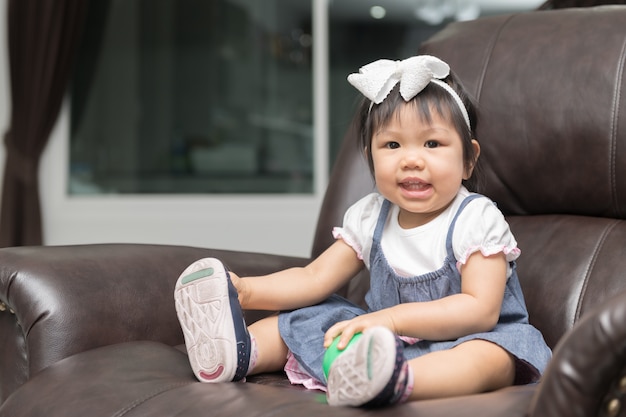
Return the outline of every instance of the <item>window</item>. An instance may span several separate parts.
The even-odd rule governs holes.
[[[140,193],[311,193],[313,186],[312,69],[311,0],[111,0],[92,3],[71,92],[71,116],[69,194]]]

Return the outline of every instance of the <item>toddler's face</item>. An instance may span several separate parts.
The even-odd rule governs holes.
[[[404,228],[413,228],[427,223],[447,208],[456,196],[463,179],[467,179],[472,172],[465,172],[461,137],[450,122],[433,110],[430,124],[417,115],[416,107],[404,105],[399,108],[386,125],[373,134],[371,145],[371,151],[374,169],[374,176],[379,192],[393,203],[400,207],[400,225]]]

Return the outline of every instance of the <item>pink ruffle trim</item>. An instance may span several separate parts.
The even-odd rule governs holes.
[[[326,385],[309,375],[307,371],[302,367],[291,352],[289,352],[284,369],[291,384],[298,385],[302,385],[306,388],[312,390],[318,390],[326,392]]]
[[[470,256],[475,252],[480,251],[485,257],[489,256],[494,255],[498,253],[504,253],[508,262],[512,261],[516,259],[521,255],[521,251],[518,247],[496,246],[490,247],[473,247],[469,248],[457,262],[457,269],[460,270],[462,265],[465,265]]]
[[[354,249],[357,255],[358,259],[363,260],[362,253],[362,249],[354,239],[349,235],[343,232],[343,229],[339,227],[334,227],[332,232],[335,239],[341,239],[347,244]]]

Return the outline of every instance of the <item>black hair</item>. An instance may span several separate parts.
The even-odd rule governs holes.
[[[463,184],[471,191],[479,191],[482,174],[472,142],[476,138],[477,114],[477,107],[473,100],[465,90],[455,75],[452,73],[442,80],[455,90],[464,104],[470,120],[469,129],[462,112],[452,95],[442,87],[434,83],[430,83],[408,103],[404,101],[399,92],[399,82],[381,104],[373,104],[368,98],[363,98],[357,111],[357,121],[359,128],[358,142],[360,149],[365,149],[369,168],[373,175],[374,171],[371,149],[371,141],[374,134],[389,122],[391,118],[402,105],[408,105],[413,106],[421,119],[428,123],[432,122],[432,111],[435,111],[438,115],[451,122],[460,136],[462,141],[464,168],[473,173],[468,180],[464,180]]]

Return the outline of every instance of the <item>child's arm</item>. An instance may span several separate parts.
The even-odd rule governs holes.
[[[363,268],[363,263],[357,256],[353,248],[346,244],[343,240],[339,239],[317,258],[308,265],[301,268],[292,268],[261,277],[247,277],[243,279],[238,278],[235,273],[230,275],[239,293],[239,301],[244,309],[273,310],[285,310],[298,308],[315,304],[322,301],[339,289]]]
[[[339,323],[330,328],[325,337],[325,344],[329,345],[337,335],[342,334],[338,348],[343,348],[354,334],[374,325],[382,325],[388,327],[397,334],[429,340],[452,340],[469,334],[490,331],[497,324],[504,295],[507,280],[506,275],[507,262],[503,253],[486,257],[479,252],[475,252],[462,268],[462,286],[461,293],[428,302],[406,303]]]

